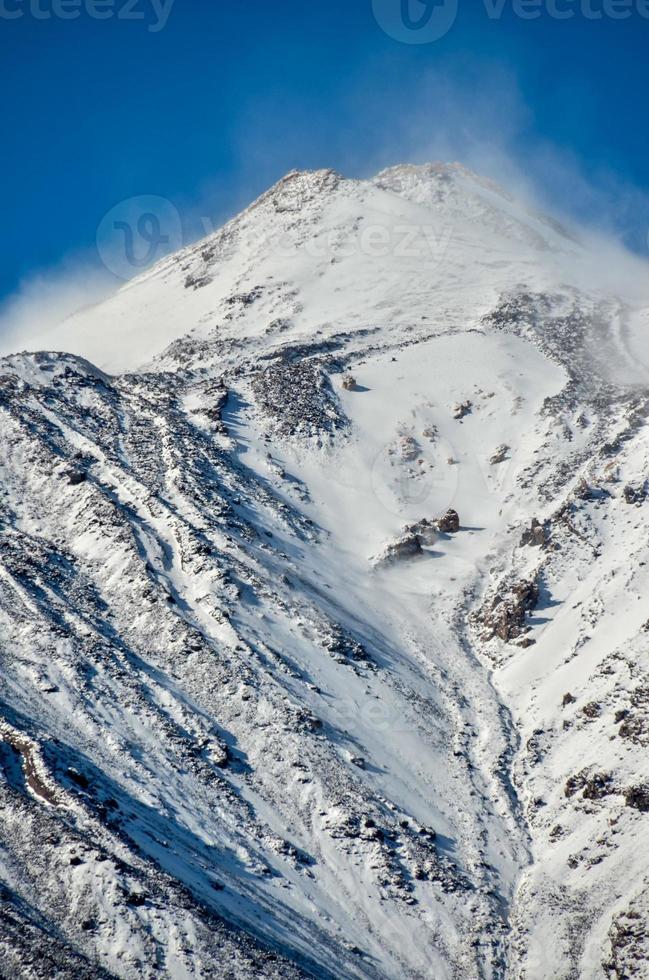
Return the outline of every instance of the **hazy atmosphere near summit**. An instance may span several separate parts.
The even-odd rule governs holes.
[[[3,252],[0,267],[0,980],[649,980],[649,137],[646,78],[649,0],[0,0],[0,75],[3,97]]]

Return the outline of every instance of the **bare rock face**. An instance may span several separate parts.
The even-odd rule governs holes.
[[[460,529],[460,519],[458,513],[453,509],[449,509],[444,516],[436,521],[436,526],[440,532],[453,534],[458,532]]]

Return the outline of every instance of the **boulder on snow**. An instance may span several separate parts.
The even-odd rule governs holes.
[[[458,513],[453,509],[449,509],[444,516],[438,519],[435,523],[440,532],[453,534],[458,532],[460,529],[460,519]]]
[[[344,375],[342,382],[342,388],[348,391],[353,391],[357,389],[357,383],[355,378],[351,375]]]
[[[469,399],[463,402],[454,404],[452,407],[452,411],[453,417],[457,420],[462,420],[467,415],[471,413],[473,405]]]
[[[510,447],[506,444],[501,444],[494,452],[489,459],[489,463],[492,465],[496,465],[505,461],[509,457]]]
[[[623,490],[623,493],[626,503],[631,505],[643,503],[646,498],[646,491],[644,485],[640,486],[626,485]]]

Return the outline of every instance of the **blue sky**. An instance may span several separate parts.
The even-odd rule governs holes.
[[[402,16],[398,0],[175,0],[165,24],[148,0],[98,0],[0,0],[0,74],[4,135],[0,166],[4,197],[0,301],[43,270],[96,262],[96,235],[104,214],[121,201],[141,194],[168,198],[181,216],[185,241],[201,236],[208,222],[218,224],[291,168],[330,166],[360,177],[390,163],[446,156],[459,159],[505,180],[514,172],[531,179],[543,204],[583,220],[613,227],[637,251],[645,250],[649,212],[646,64],[649,39],[649,4],[640,0],[555,0],[556,9],[575,15],[558,21],[549,0],[517,7],[505,0],[498,18],[488,16],[489,0],[458,0],[457,18],[445,35],[427,43],[410,43],[417,31],[397,41],[378,25]],[[427,13],[419,0],[410,0],[413,18]]]

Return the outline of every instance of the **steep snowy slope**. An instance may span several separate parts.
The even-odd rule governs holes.
[[[543,978],[649,976],[647,869],[641,842],[649,820],[649,696],[646,504],[649,392],[643,382],[643,312],[602,289],[586,288],[593,257],[572,236],[459,166],[397,167],[368,182],[348,181],[329,171],[290,175],[217,234],[157,266],[101,306],[66,321],[55,340],[68,354],[15,354],[0,367],[0,668],[4,687],[0,711],[1,975],[44,976]]]
[[[463,325],[467,310],[488,312],[504,290],[528,279],[551,289],[588,265],[588,254],[556,226],[519,207],[469,172],[456,167],[395,168],[368,182],[345,180],[334,172],[292,173],[212,237],[167,259],[125,287],[110,301],[74,316],[50,335],[37,338],[32,349],[61,349],[83,355],[108,371],[136,369],[175,339],[188,335],[196,340],[258,338],[266,346],[274,335],[284,344],[293,337],[379,326],[400,333],[425,317],[433,330]]]

